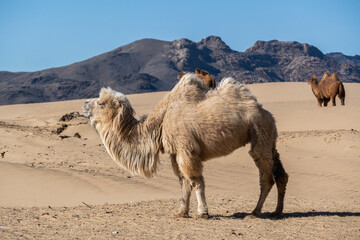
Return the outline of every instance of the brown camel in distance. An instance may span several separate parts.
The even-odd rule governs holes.
[[[195,73],[199,79],[203,81],[206,86],[212,89],[215,89],[216,87],[216,83],[212,75],[208,72],[204,70],[200,70],[199,68],[195,68]],[[184,76],[186,73],[182,71],[178,76],[179,81],[183,75]]]
[[[264,203],[272,187],[276,183],[278,194],[276,210],[271,216],[280,217],[282,213],[286,187],[288,180],[288,176],[283,167],[276,147],[277,131],[274,118],[271,113],[262,108],[262,106],[245,86],[231,78],[223,79],[216,91],[212,91],[194,74],[186,73],[175,86],[160,102],[151,114],[146,118],[139,120],[134,117],[135,112],[126,96],[109,88],[101,89],[99,98],[88,100],[83,106],[84,116],[90,118],[90,123],[98,133],[110,156],[121,167],[134,174],[151,177],[156,174],[160,153],[169,153],[175,175],[179,178],[182,192],[181,205],[176,217],[189,217],[190,196],[193,189],[195,190],[198,206],[198,217],[208,218],[208,209],[205,197],[205,184],[203,174],[203,163],[210,159],[227,155],[250,142],[251,146],[249,153],[259,170],[261,191],[258,202],[251,215],[255,217],[259,216]]]
[[[314,75],[308,80],[308,84],[310,85],[313,92],[318,102],[318,106],[322,107],[322,103],[324,103],[324,107],[326,107],[329,101],[331,100],[332,104],[332,106],[336,106],[336,102],[335,99],[337,95],[341,101],[341,105],[345,105],[345,89],[336,72],[331,75],[328,71],[326,71],[323,76],[320,82],[318,82],[318,79]]]

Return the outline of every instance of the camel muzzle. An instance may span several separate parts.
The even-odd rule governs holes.
[[[89,103],[90,103],[91,100],[87,100],[82,107],[83,110],[84,108],[83,115],[88,118],[91,116]]]

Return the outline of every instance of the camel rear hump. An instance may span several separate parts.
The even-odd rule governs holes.
[[[257,98],[256,98],[244,84],[242,84],[230,77],[231,78],[225,78],[220,82],[217,93],[226,101],[228,97],[230,102],[230,97],[236,99],[236,101],[228,103],[233,103],[237,102],[246,103],[246,102],[251,103],[258,104]]]

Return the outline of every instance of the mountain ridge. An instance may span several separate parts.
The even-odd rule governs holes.
[[[239,52],[232,49],[218,36],[210,36],[197,42],[183,38],[172,41],[166,41],[148,38],[135,41],[94,57],[65,66],[33,72],[0,72],[0,105],[23,103],[43,102],[97,97],[100,88],[109,86],[127,94],[169,90],[177,83],[177,75],[182,71],[194,71],[195,66],[212,73],[217,81],[225,77],[232,77],[241,82],[248,84],[252,83],[294,81],[307,81],[312,74],[320,78],[325,71],[338,72],[340,79],[344,82],[360,82],[360,56],[347,56],[341,53],[332,53],[324,54],[316,47],[306,43],[301,43],[294,41],[257,41],[244,52]]]

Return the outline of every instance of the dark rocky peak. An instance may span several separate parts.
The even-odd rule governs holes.
[[[146,38],[144,39],[138,40],[131,43],[118,48],[112,51],[113,52],[134,53],[144,52],[148,52],[157,49],[162,49],[164,45],[168,44],[170,42],[166,41],[158,40],[156,39]]]
[[[336,61],[341,64],[358,65],[360,65],[360,56],[358,55],[352,56],[348,56],[343,54],[339,52],[332,52],[334,53],[329,53],[325,55],[328,57]]]
[[[16,79],[15,78],[25,74],[27,74],[27,72],[12,72],[4,71],[0,71],[0,83],[2,82],[6,82],[12,79]]]
[[[190,40],[185,38],[180,38],[182,39],[179,39],[172,41],[172,46],[176,49],[192,48],[196,48],[196,43]]]
[[[195,67],[194,66],[202,67],[204,64],[198,59],[201,54],[196,43],[187,39],[183,38],[179,39],[171,42],[170,50],[167,55],[168,59],[173,63],[176,68],[182,71],[193,71]]]
[[[322,59],[324,58],[324,54],[317,48],[311,45],[305,43],[301,44],[303,45],[305,55],[308,56],[316,57]]]
[[[302,56],[309,56],[318,58],[323,59],[324,55],[320,50],[313,46],[305,43],[301,43],[294,41],[284,41],[273,40],[269,41],[258,41],[251,47],[244,52],[250,54],[252,53],[263,54],[277,55],[297,57]]]
[[[234,52],[220,37],[216,36],[210,36],[206,38],[201,40],[198,44],[200,48],[206,47],[211,50],[214,51],[219,51],[230,52]]]

